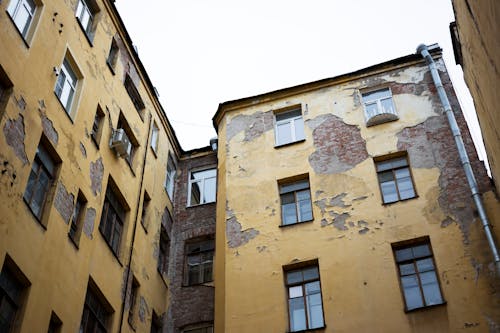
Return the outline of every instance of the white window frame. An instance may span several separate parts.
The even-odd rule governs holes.
[[[25,40],[28,36],[32,24],[34,20],[37,7],[37,3],[33,0],[11,0],[8,6],[7,11],[14,23],[16,27],[19,31]],[[19,21],[21,12],[19,12],[24,9],[26,14],[28,14],[24,21],[25,22]]]
[[[371,126],[394,120],[399,119],[396,109],[391,89],[388,87],[379,87],[379,88],[361,92],[361,96],[365,115],[365,119],[367,126]],[[376,92],[387,92],[387,95],[373,100],[365,101],[366,96]],[[388,110],[385,110],[381,103],[386,100],[390,100],[392,105],[392,111]],[[376,104],[377,110],[376,114],[370,115],[366,107]]]
[[[173,159],[170,154],[169,154],[167,162],[167,168],[165,186],[166,191],[170,199],[173,200],[175,185],[176,165]]]
[[[91,34],[94,20],[94,14],[89,6],[85,0],[78,0],[77,8],[76,11],[75,15],[79,21],[84,30],[88,36]],[[87,13],[88,17],[86,24],[84,21],[85,17]]]
[[[274,115],[274,120],[275,142],[275,146],[280,146],[295,142],[305,140],[305,132],[303,137],[298,138],[296,135],[296,121],[303,119],[302,108],[300,105],[288,110],[276,112]],[[279,142],[279,126],[282,125],[287,124],[290,123],[291,140],[287,142]],[[301,112],[299,116],[291,116],[281,120],[277,120],[277,115],[285,115],[288,113],[298,112],[297,111]],[[304,125],[303,128],[304,132]]]
[[[188,192],[188,206],[193,206],[216,202],[217,188],[217,170],[215,167],[213,167],[208,168],[189,171]],[[206,180],[210,179],[214,179],[215,177],[216,181],[215,196],[215,201],[206,201],[206,199],[204,196],[204,189]],[[195,183],[200,183],[200,202],[195,204],[191,204],[191,193],[192,185]],[[191,179],[191,175],[194,173],[209,171],[209,170],[213,170],[215,171],[215,175],[211,177],[209,177],[198,179]]]
[[[68,115],[70,115],[73,102],[77,91],[77,87],[79,79],[73,68],[66,57],[65,58],[61,66],[54,90],[55,93]],[[65,89],[70,89],[66,98],[63,94]],[[70,78],[74,78],[74,80],[70,80]]]

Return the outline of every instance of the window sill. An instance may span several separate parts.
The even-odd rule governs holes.
[[[284,228],[298,225],[311,223],[312,221],[313,223],[314,219],[310,219],[310,220],[303,221],[290,224],[285,224],[287,225],[283,224],[279,225],[280,228]]]
[[[193,205],[189,205],[185,208],[194,208],[198,207],[203,206],[214,204],[217,202],[215,201],[213,202],[204,203],[200,204]]]
[[[444,306],[448,305],[447,304],[446,300],[441,303],[427,306],[423,306],[421,307],[408,310],[405,308],[404,312],[408,314],[417,312],[422,311],[424,311],[438,307]]]
[[[93,47],[93,38],[90,37],[87,32],[82,25],[78,17],[75,17],[76,20],[81,29],[84,34],[86,38],[86,39],[91,47]]]
[[[400,202],[404,202],[419,198],[418,194],[413,197],[409,198],[396,201],[390,202],[385,203],[384,201],[382,204],[382,206],[389,206]]]
[[[300,139],[302,140],[293,141],[288,143],[277,145],[274,146],[275,149],[279,149],[280,148],[285,147],[296,144],[301,143],[306,141],[306,139]]]
[[[326,329],[326,325],[324,325],[324,326],[316,328],[309,329],[296,331],[287,331],[287,333],[296,333],[311,332],[315,332],[320,331]]]

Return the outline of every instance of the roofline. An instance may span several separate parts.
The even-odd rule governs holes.
[[[377,74],[384,71],[388,68],[394,69],[426,62],[420,54],[410,54],[405,56],[397,58],[358,70],[333,77],[310,82],[261,94],[249,97],[228,101],[221,103],[212,119],[214,128],[218,133],[218,126],[226,113],[232,111],[247,107],[269,102],[278,99],[284,98],[302,93],[308,92],[355,80],[367,76]],[[439,58],[442,54],[442,50],[437,44],[433,44],[433,48],[429,50],[433,57]]]
[[[170,122],[163,107],[160,102],[156,94],[156,90],[144,66],[137,53],[133,48],[133,42],[119,13],[115,5],[115,0],[108,0],[109,7],[112,11],[116,18],[120,30],[125,38],[126,42],[130,48],[129,52],[134,60],[134,61],[139,68],[139,72],[141,73],[144,80],[149,90],[149,93],[152,99],[156,104],[161,113],[158,115],[165,121],[167,129],[172,134],[167,136],[172,138],[172,144],[177,152],[178,156],[182,155],[184,151],[181,146],[175,133],[175,131]]]

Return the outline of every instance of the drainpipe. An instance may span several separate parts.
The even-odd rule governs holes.
[[[417,47],[417,53],[420,53],[427,63],[431,72],[432,77],[441,101],[446,113],[450,127],[452,131],[462,164],[472,195],[475,204],[494,259],[497,273],[500,277],[500,258],[496,244],[492,233],[491,228],[478,187],[462,138],[460,130],[443,86],[435,63],[426,45],[422,44]]]

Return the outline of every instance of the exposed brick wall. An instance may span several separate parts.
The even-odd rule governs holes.
[[[202,322],[212,322],[214,318],[214,287],[209,284],[193,286],[183,286],[184,272],[184,252],[186,240],[206,236],[215,235],[215,203],[211,203],[193,207],[187,207],[188,181],[189,171],[195,168],[215,167],[217,162],[215,152],[208,155],[197,157],[192,155],[180,160],[177,167],[177,173],[175,185],[173,226],[170,233],[171,237],[171,242],[169,262],[170,294],[170,302],[167,321],[166,319],[167,333],[181,332],[181,329],[187,325]]]

